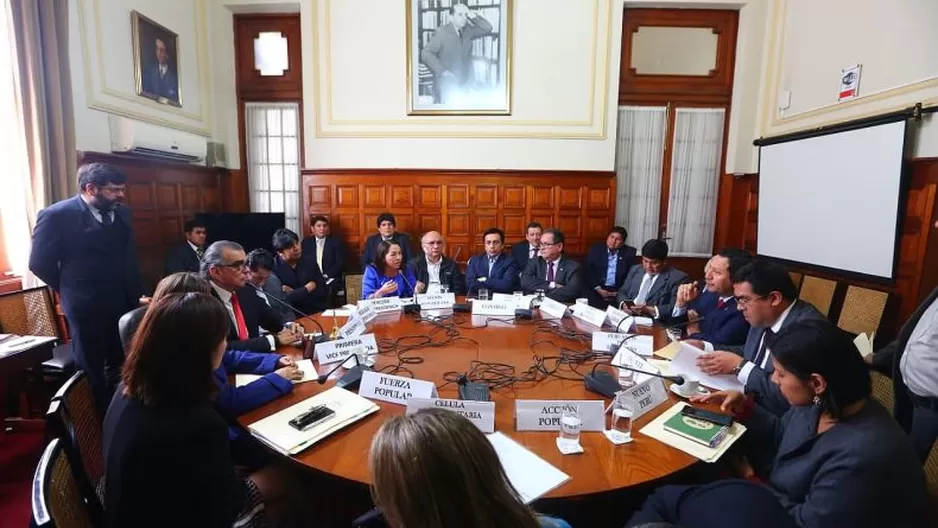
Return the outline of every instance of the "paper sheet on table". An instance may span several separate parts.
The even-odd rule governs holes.
[[[862,357],[866,357],[873,353],[873,341],[875,337],[875,333],[869,336],[865,333],[861,333],[854,338],[854,343],[861,354]]]
[[[679,341],[673,341],[666,346],[654,351],[654,355],[668,360],[673,360],[676,355],[680,351],[681,345]]]
[[[570,477],[532,452],[500,432],[486,435],[495,450],[509,480],[526,504],[538,498],[566,482]]]
[[[650,358],[646,361],[658,369],[658,372],[664,375],[671,375],[671,361],[667,360],[658,359]]]
[[[296,384],[317,380],[318,374],[313,364],[311,359],[305,359],[296,362],[298,367],[303,373],[303,377],[298,380],[294,380],[293,383]],[[247,374],[235,374],[235,386],[240,387],[248,384],[262,377],[261,375]]]
[[[731,374],[709,375],[702,372],[696,365],[697,358],[706,352],[681,341],[679,351],[671,362],[671,371],[672,375],[687,375],[696,377],[701,385],[719,390],[733,390],[744,392],[744,387],[739,381],[736,376]]]
[[[335,309],[329,309],[324,311],[321,315],[325,317],[350,317],[353,312],[353,309],[347,308],[337,308]]]
[[[634,319],[634,324],[640,326],[651,326],[654,324],[654,320],[649,317],[635,316]]]
[[[728,450],[730,446],[744,434],[746,427],[738,422],[734,422],[723,441],[715,448],[708,447],[665,430],[663,426],[666,421],[676,414],[680,412],[683,407],[689,405],[684,402],[679,402],[647,424],[639,432],[706,462],[711,463],[715,462]]]

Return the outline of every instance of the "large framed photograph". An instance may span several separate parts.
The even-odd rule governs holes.
[[[502,115],[510,114],[511,58],[511,0],[407,0],[408,115],[469,115],[473,114]]]
[[[136,11],[132,11],[131,16],[136,94],[151,99],[160,103],[181,107],[182,101],[179,76],[178,35]]]

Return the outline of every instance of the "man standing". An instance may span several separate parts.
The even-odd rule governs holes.
[[[641,266],[633,266],[629,271],[618,293],[616,300],[621,309],[637,315],[652,317],[656,319],[661,317],[669,318],[676,301],[678,286],[689,281],[688,275],[667,264],[668,246],[663,240],[653,239],[646,242],[642,249]]]
[[[511,253],[519,272],[524,270],[529,260],[536,259],[538,255],[541,234],[543,233],[543,228],[541,224],[537,222],[532,222],[527,225],[525,235],[525,241],[513,245],[511,249]]]
[[[417,281],[415,288],[417,293],[440,293],[440,288],[443,284],[448,288],[448,292],[458,295],[463,295],[464,281],[462,273],[455,261],[444,256],[445,242],[441,234],[435,231],[430,231],[423,236],[421,240],[423,254],[411,260],[408,264]]]
[[[510,257],[502,253],[504,246],[504,231],[493,227],[486,230],[483,235],[484,253],[471,258],[467,264],[466,279],[467,295],[473,295],[477,293],[478,289],[483,287],[492,292],[505,293],[513,293],[518,286],[519,274],[514,262]]]
[[[177,74],[170,66],[170,60],[169,53],[164,41],[160,38],[156,38],[154,43],[155,47],[155,52],[156,64],[147,69],[143,77],[142,88],[144,93],[166,99],[177,104],[179,103],[178,80]]]
[[[193,219],[187,221],[184,225],[184,232],[185,240],[171,248],[167,255],[164,267],[164,276],[179,272],[191,272],[198,273],[207,237],[207,232],[205,223],[199,220]]]
[[[325,216],[317,215],[312,218],[312,225],[313,237],[304,238],[301,245],[302,254],[308,256],[315,261],[324,280],[330,302],[339,288],[346,257],[345,246],[340,237],[331,235],[331,229],[329,221]]]
[[[99,411],[106,410],[123,362],[123,350],[118,330],[118,322],[122,314],[140,305],[142,290],[132,229],[130,210],[122,204],[126,188],[126,175],[114,166],[100,163],[84,164],[78,171],[79,195],[53,204],[40,212],[34,229],[29,267],[45,283],[59,292],[72,339],[72,348],[78,368],[85,372],[91,384]]]
[[[293,306],[305,314],[310,314],[323,311],[325,307],[327,294],[325,281],[314,261],[309,257],[303,255],[302,248],[297,234],[288,229],[280,228],[273,234],[272,245],[278,254],[274,264],[273,272],[279,279],[288,302]]]
[[[682,284],[678,289],[677,301],[671,315],[671,323],[687,323],[686,334],[689,339],[694,339],[731,346],[744,345],[750,328],[742,312],[738,309],[734,291],[733,275],[750,261],[749,254],[739,249],[725,248],[711,258],[705,268],[705,287],[702,293],[697,283]]]
[[[627,231],[622,226],[614,226],[607,235],[606,241],[595,244],[587,253],[585,281],[588,288],[587,295],[590,305],[602,309],[614,303],[618,292],[624,282],[627,272],[635,264],[636,248],[624,244],[627,237]]]
[[[408,235],[396,231],[396,220],[393,214],[385,212],[379,215],[376,222],[378,230],[378,233],[368,237],[361,259],[361,264],[363,269],[369,264],[373,264],[376,254],[376,248],[381,241],[385,241],[389,242],[393,241],[400,245],[404,264],[410,260],[410,239]]]
[[[521,276],[521,284],[524,294],[532,294],[539,290],[544,290],[546,296],[560,302],[573,302],[582,291],[582,286],[579,267],[578,263],[566,257],[563,252],[565,237],[561,231],[554,229],[547,229],[542,233],[539,248],[540,258],[529,261]]]
[[[420,53],[421,60],[433,73],[438,103],[447,104],[459,97],[460,93],[470,88],[473,74],[472,65],[472,54],[473,40],[489,34],[494,27],[477,12],[471,10],[463,3],[453,5],[450,22],[437,28],[430,40]]]

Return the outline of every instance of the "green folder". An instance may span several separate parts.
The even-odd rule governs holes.
[[[667,431],[711,448],[717,447],[725,437],[729,429],[729,427],[716,424],[684,415],[679,412],[663,423],[663,428]]]

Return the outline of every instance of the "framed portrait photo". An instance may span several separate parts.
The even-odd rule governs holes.
[[[510,115],[511,57],[511,0],[407,0],[408,115]]]
[[[157,23],[136,11],[131,11],[131,17],[135,82],[137,95],[151,99],[160,103],[182,107],[179,72],[179,57],[178,34]]]

